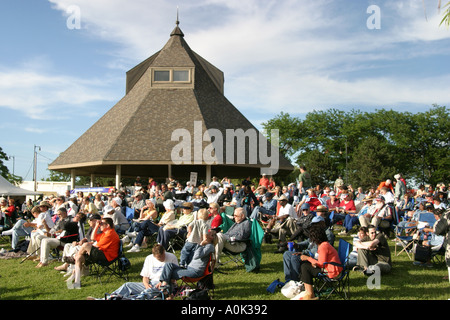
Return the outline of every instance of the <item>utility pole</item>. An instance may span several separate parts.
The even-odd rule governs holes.
[[[34,189],[35,193],[37,190],[37,176],[36,178],[37,172],[37,154],[36,149],[38,148],[40,152],[42,147],[34,145],[34,165],[33,171]]]

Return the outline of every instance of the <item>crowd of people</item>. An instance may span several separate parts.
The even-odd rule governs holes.
[[[30,200],[20,205],[12,199],[0,198],[2,215],[0,222],[3,237],[10,236],[12,250],[19,250],[26,244],[27,258],[37,261],[36,268],[48,267],[52,249],[61,247],[63,263],[54,269],[66,272],[68,289],[80,288],[82,275],[87,271],[87,265],[101,261],[112,261],[117,257],[120,244],[132,254],[146,248],[149,238],[154,237],[155,241],[142,269],[142,283],[126,283],[114,293],[126,297],[140,294],[144,290],[167,288],[172,292],[174,282],[184,276],[194,277],[201,275],[213,256],[213,269],[218,267],[223,249],[236,253],[244,252],[249,243],[252,221],[257,221],[264,229],[264,242],[277,242],[277,253],[283,254],[282,262],[286,281],[303,281],[306,290],[300,299],[315,299],[311,281],[323,268],[327,269],[329,277],[337,277],[342,270],[323,262],[339,260],[334,244],[336,226],[341,225],[342,231],[336,234],[344,236],[355,234],[354,252],[357,257],[353,269],[372,275],[378,267],[382,273],[389,273],[393,266],[388,243],[393,224],[417,225],[420,212],[434,212],[436,224],[425,226],[425,239],[434,239],[430,246],[446,248],[446,261],[450,271],[450,259],[448,239],[449,225],[449,193],[444,183],[436,186],[424,185],[415,190],[408,189],[405,179],[399,174],[367,190],[346,185],[341,176],[330,186],[313,186],[311,176],[302,165],[298,180],[285,186],[278,185],[273,179],[263,175],[255,181],[248,177],[235,185],[226,177],[220,180],[214,176],[209,184],[192,185],[188,180],[184,185],[171,176],[165,183],[158,183],[150,177],[146,183],[138,177],[132,187],[118,189],[112,188],[108,194],[72,193],[67,189],[66,194],[46,198],[34,203]],[[233,225],[222,233],[223,214],[227,207],[233,207]],[[178,237],[183,243],[179,260],[168,251],[172,239]]]

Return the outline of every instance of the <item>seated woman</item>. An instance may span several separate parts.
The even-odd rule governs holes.
[[[318,261],[308,255],[301,255],[300,258],[304,263],[301,264],[301,273],[300,280],[303,281],[305,288],[305,292],[300,297],[301,300],[312,300],[319,299],[314,295],[313,284],[313,278],[318,276],[319,273],[326,271],[329,278],[332,279],[338,277],[342,271],[342,267],[331,264],[330,262],[341,264],[337,251],[329,242],[324,228],[319,224],[311,225],[309,237],[310,241],[317,244],[318,248]],[[328,262],[326,266],[324,262]]]
[[[129,245],[125,247],[133,247],[133,240],[141,229],[140,224],[148,220],[152,222],[156,221],[158,217],[158,213],[155,206],[155,202],[151,200],[147,199],[145,202],[145,206],[141,209],[140,214],[138,219],[134,219],[131,223],[130,227],[126,233],[126,236],[121,240],[124,244],[129,242]]]
[[[10,199],[8,200],[8,204],[9,205],[5,206],[2,205],[2,211],[0,214],[0,231],[5,231],[10,229],[13,227],[17,220],[17,215],[18,209],[15,205],[15,201],[14,199]],[[3,197],[2,202],[6,204],[6,199],[5,201]]]
[[[139,252],[145,236],[149,236],[159,231],[160,227],[162,227],[170,223],[175,220],[175,209],[173,200],[168,199],[163,202],[165,212],[158,223],[155,223],[150,220],[147,220],[137,225],[136,230],[137,234],[134,243],[133,247],[126,252]]]
[[[163,246],[166,251],[169,244],[170,239],[178,235],[182,236],[184,238],[187,233],[187,226],[194,220],[193,209],[194,207],[192,203],[188,202],[184,202],[181,206],[183,215],[178,219],[176,223],[166,225],[158,230],[157,242]]]

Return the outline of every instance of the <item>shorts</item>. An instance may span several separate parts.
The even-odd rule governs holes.
[[[96,247],[94,245],[91,249],[90,254],[86,254],[86,265],[94,263],[102,264],[109,263],[109,262],[103,252]]]

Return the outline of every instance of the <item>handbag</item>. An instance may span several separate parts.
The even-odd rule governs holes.
[[[431,247],[427,246],[424,246],[420,244],[415,244],[413,248],[414,256],[415,261],[418,261],[424,263],[428,262],[431,258]]]

